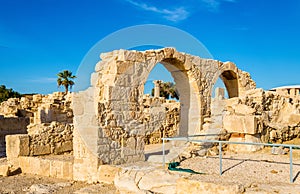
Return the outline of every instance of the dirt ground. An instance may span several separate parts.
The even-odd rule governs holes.
[[[94,184],[89,184],[82,182],[73,181],[69,181],[58,179],[47,177],[43,177],[35,175],[25,174],[18,174],[18,175],[6,177],[0,177],[0,194],[11,194],[32,193],[32,194],[49,193],[63,194],[72,193],[101,193],[105,194],[110,193],[112,194],[117,192],[113,185],[102,184],[92,185]]]
[[[170,173],[179,173],[184,177],[195,180],[225,184],[241,184],[249,191],[265,188],[266,193],[284,193],[289,190],[293,191],[288,193],[300,193],[300,150],[293,150],[293,179],[294,183],[290,183],[289,154],[283,155],[271,155],[271,148],[265,148],[262,150],[251,154],[226,152],[223,154],[222,165],[222,176],[219,175],[219,167],[220,163],[219,156],[196,157],[185,160],[180,164],[180,168],[187,168],[205,174],[195,174],[175,172]],[[0,177],[0,193],[25,193],[29,194],[48,193],[56,193],[60,194],[73,193],[112,193],[110,194],[116,193],[116,189],[114,185],[100,184],[89,184],[77,181],[69,181],[53,178],[27,174],[20,174],[16,173],[16,175],[7,177]],[[152,145],[147,147],[146,153],[154,152],[157,153],[161,150],[161,145]],[[4,158],[0,158],[0,164],[6,162]],[[299,142],[284,142],[289,143],[297,144]],[[299,192],[294,189],[299,187]]]

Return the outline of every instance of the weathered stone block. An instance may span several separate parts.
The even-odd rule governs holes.
[[[254,114],[256,110],[255,109],[243,104],[235,104],[237,105],[233,105],[232,107],[234,110],[235,114],[240,115],[252,115]]]
[[[54,151],[54,154],[58,154],[70,151],[74,150],[73,149],[73,142],[71,141],[67,141],[65,142],[64,142],[56,144]]]
[[[17,158],[20,156],[28,156],[29,154],[29,136],[27,135],[7,135],[6,138],[6,151],[8,162],[14,165],[18,165]]]
[[[244,192],[244,188],[240,185],[236,184],[226,184],[226,185],[215,183],[196,181],[198,180],[191,180],[183,178],[181,178],[177,180],[176,194],[187,194],[185,193],[193,194],[200,194],[198,193],[205,194],[212,194],[210,193],[219,194],[239,194]]]
[[[20,156],[18,159],[20,168],[21,168],[23,174],[24,173],[28,173],[32,172],[31,169],[32,171],[30,164],[30,157],[28,157]]]
[[[234,133],[239,133],[254,134],[258,133],[257,120],[258,119],[254,116],[245,116],[229,115],[225,115],[223,119],[223,128],[229,132]]]
[[[288,120],[289,125],[294,126],[298,125],[300,122],[300,114],[291,114]]]
[[[51,153],[51,146],[49,144],[45,145],[39,145],[35,144],[37,145],[33,145],[32,155],[36,156],[41,155],[46,155]]]
[[[40,167],[38,173],[39,175],[44,176],[50,176],[50,160],[42,159],[40,159]]]
[[[113,166],[109,165],[101,165],[98,170],[98,181],[104,183],[109,184],[113,184],[114,182],[115,177],[120,170],[121,170],[120,167]]]
[[[169,173],[165,171],[159,170],[154,170],[152,171],[147,173],[142,177],[138,183],[138,187],[142,190],[148,190],[154,193],[170,193],[168,194],[176,193],[176,182],[178,178],[178,176]]]
[[[255,145],[249,145],[233,144],[229,144],[229,150],[236,152],[254,152],[262,149],[265,146]],[[244,142],[257,143],[261,143],[261,140],[259,135],[248,135],[240,134],[240,136],[233,136],[228,140],[231,142]]]
[[[63,179],[72,180],[73,180],[73,164],[72,162],[68,162],[64,161],[63,163],[62,176]]]
[[[59,178],[63,178],[63,161],[52,160],[50,163],[50,176],[53,177]]]
[[[9,166],[5,164],[6,165],[0,165],[0,176],[4,176],[5,177],[9,175]]]

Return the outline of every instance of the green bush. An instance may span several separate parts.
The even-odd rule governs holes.
[[[0,103],[7,100],[7,99],[12,98],[20,98],[22,95],[19,93],[15,91],[14,92],[11,88],[9,89],[5,87],[7,86],[3,85],[0,85]]]

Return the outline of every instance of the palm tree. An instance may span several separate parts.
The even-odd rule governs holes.
[[[67,70],[65,70],[63,71],[58,73],[57,75],[58,77],[57,81],[58,87],[63,86],[65,87],[65,94],[67,94],[69,90],[69,88],[71,89],[74,84],[75,84],[73,80],[71,80],[76,78],[76,76],[71,74],[73,73],[72,72]]]
[[[177,98],[175,99],[179,100],[178,91],[177,93],[176,85],[172,82],[162,82],[160,85],[160,97],[165,97],[166,99],[173,98]],[[151,95],[154,96],[154,87],[151,92]]]

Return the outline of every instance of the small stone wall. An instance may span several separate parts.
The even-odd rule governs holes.
[[[33,174],[42,176],[51,177],[69,180],[73,180],[73,160],[66,160],[52,159],[33,157],[26,157],[22,156],[18,158],[19,167],[21,168],[23,174],[24,173]]]
[[[49,153],[56,153],[64,152],[72,147],[72,132],[68,130],[70,134],[54,134],[59,131],[63,131],[60,123],[58,127],[50,124],[53,121],[64,123],[63,126],[73,123],[73,112],[71,108],[72,97],[72,93],[65,94],[61,92],[57,92],[47,95],[42,95],[38,94],[34,95],[28,95],[19,99],[17,98],[11,98],[0,104],[0,115],[4,115],[0,117],[0,157],[5,155],[5,136],[13,134],[24,134],[28,132],[31,136],[32,144],[31,150],[37,150],[32,152],[33,155],[37,155]],[[59,146],[61,150],[54,149]],[[45,140],[48,135],[49,139]],[[57,140],[62,138],[62,140]]]
[[[34,134],[14,135],[10,135],[6,136],[7,146],[6,144],[6,149],[8,160],[13,161],[20,156],[36,156],[53,154],[56,155],[72,151],[73,149],[73,125],[64,123],[53,122],[49,125],[44,127],[40,126],[43,129],[38,133]]]
[[[29,123],[29,118],[5,118],[2,116],[0,116],[0,157],[5,156],[5,145],[6,145],[5,141],[5,137],[6,135],[15,134],[23,134],[27,133],[27,132],[26,128]]]
[[[62,122],[73,123],[73,112],[71,108],[72,97],[72,93],[65,94],[61,92],[56,92],[48,95],[43,95],[39,94],[26,96],[19,99],[17,98],[11,98],[4,102],[0,103],[0,115],[3,115],[5,117],[26,117],[30,118],[30,124],[49,123],[53,121]]]
[[[73,150],[73,125],[71,124],[65,123],[53,122],[50,124],[43,124],[45,125],[38,127],[41,129],[40,132],[34,134],[30,134],[29,137],[30,142],[29,143],[30,156],[42,155],[53,154],[58,155],[56,154],[61,154],[65,152],[69,152]]]
[[[152,98],[148,95],[145,95],[144,100],[143,106],[144,106],[145,117],[147,121],[151,123],[155,129],[154,131],[149,134],[146,134],[145,139],[145,144],[152,144],[161,143],[161,138],[164,137],[173,137],[177,135],[177,133],[178,135],[180,115],[179,117],[180,111],[180,102],[178,102],[174,100],[167,100],[161,97],[159,98]],[[152,112],[156,109],[152,107],[161,107],[159,108],[165,111],[165,119],[161,122],[154,122],[155,120],[155,113],[150,114],[150,112]]]

